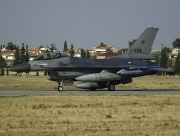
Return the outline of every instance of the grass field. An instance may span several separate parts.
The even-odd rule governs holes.
[[[34,76],[35,74],[36,73],[26,76],[6,76],[0,77],[0,90],[55,90],[57,87],[57,83],[55,82],[49,81],[46,76]],[[145,77],[141,77],[133,78],[133,83],[132,83],[125,85],[117,85],[116,88],[119,89],[180,89],[180,77],[172,76],[143,76]],[[67,87],[65,85],[64,89],[67,90],[75,90],[78,89],[73,86]],[[74,83],[77,84],[77,82]]]
[[[33,96],[11,97],[0,97],[0,110],[1,108],[0,117],[0,135],[2,136],[6,135],[21,136],[33,136],[41,135],[52,136],[60,135],[64,136],[66,135],[83,136],[85,135],[90,136],[99,135],[107,136],[111,135],[117,136],[121,135],[130,136],[153,136],[151,135],[164,136],[180,136],[180,96],[163,95],[161,96],[52,96],[54,97],[48,96]]]
[[[11,135],[16,136],[35,136],[39,135],[52,136],[66,135],[81,136],[87,135],[88,136],[100,135],[107,136],[111,135],[116,136],[122,135],[129,136],[149,136],[153,135],[158,136],[162,135],[171,136],[180,136],[180,95],[151,95],[149,96],[145,95],[129,96],[131,95],[124,96],[120,96],[32,96],[10,97],[0,97],[0,136],[7,136]],[[29,75],[27,76],[8,76],[0,77],[0,90],[55,90],[57,85],[56,82],[51,82],[47,80],[45,76],[37,76]],[[168,76],[160,77],[162,76],[144,76],[146,77],[135,78],[133,83],[125,85],[118,85],[117,89],[180,89],[180,77]],[[68,90],[73,90],[76,88],[72,86],[64,88]]]

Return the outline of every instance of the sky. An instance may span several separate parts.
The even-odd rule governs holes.
[[[165,47],[173,48],[172,43],[176,38],[180,38],[180,0],[0,0],[0,44],[7,44],[8,42],[12,42],[17,45],[28,44],[30,48],[37,48],[41,45],[50,45],[51,43],[55,44],[58,50],[62,51],[64,46],[64,42],[66,39],[69,49],[72,43],[75,49],[82,48],[91,50],[102,42],[105,44],[112,45],[120,49],[128,47],[128,42],[138,38],[143,31],[148,27],[154,27],[159,28],[156,38],[151,49],[161,49],[163,43]]]

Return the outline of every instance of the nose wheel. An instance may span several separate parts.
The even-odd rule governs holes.
[[[63,87],[61,86],[59,86],[58,89],[59,92],[63,91]]]
[[[63,80],[58,80],[58,88],[57,88],[59,92],[63,91]]]

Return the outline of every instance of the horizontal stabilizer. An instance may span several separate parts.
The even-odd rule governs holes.
[[[158,66],[137,66],[129,68],[132,70],[144,69],[145,71],[145,69],[153,71],[162,72],[173,73],[174,71],[166,69],[167,68],[163,68]]]
[[[157,68],[161,68],[158,66],[135,66],[128,68],[132,70],[143,69],[150,69],[153,68],[151,69]]]
[[[173,73],[174,71],[166,69],[167,68],[163,68],[159,67],[160,68],[149,68],[149,70],[154,71],[162,72]]]

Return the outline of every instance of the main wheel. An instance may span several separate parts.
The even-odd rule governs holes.
[[[58,89],[59,92],[63,91],[63,87],[61,86],[59,86]]]
[[[90,88],[90,91],[95,91],[97,89],[93,88]]]
[[[108,87],[109,92],[110,91],[114,91],[115,89],[115,85],[113,84],[109,84]]]

